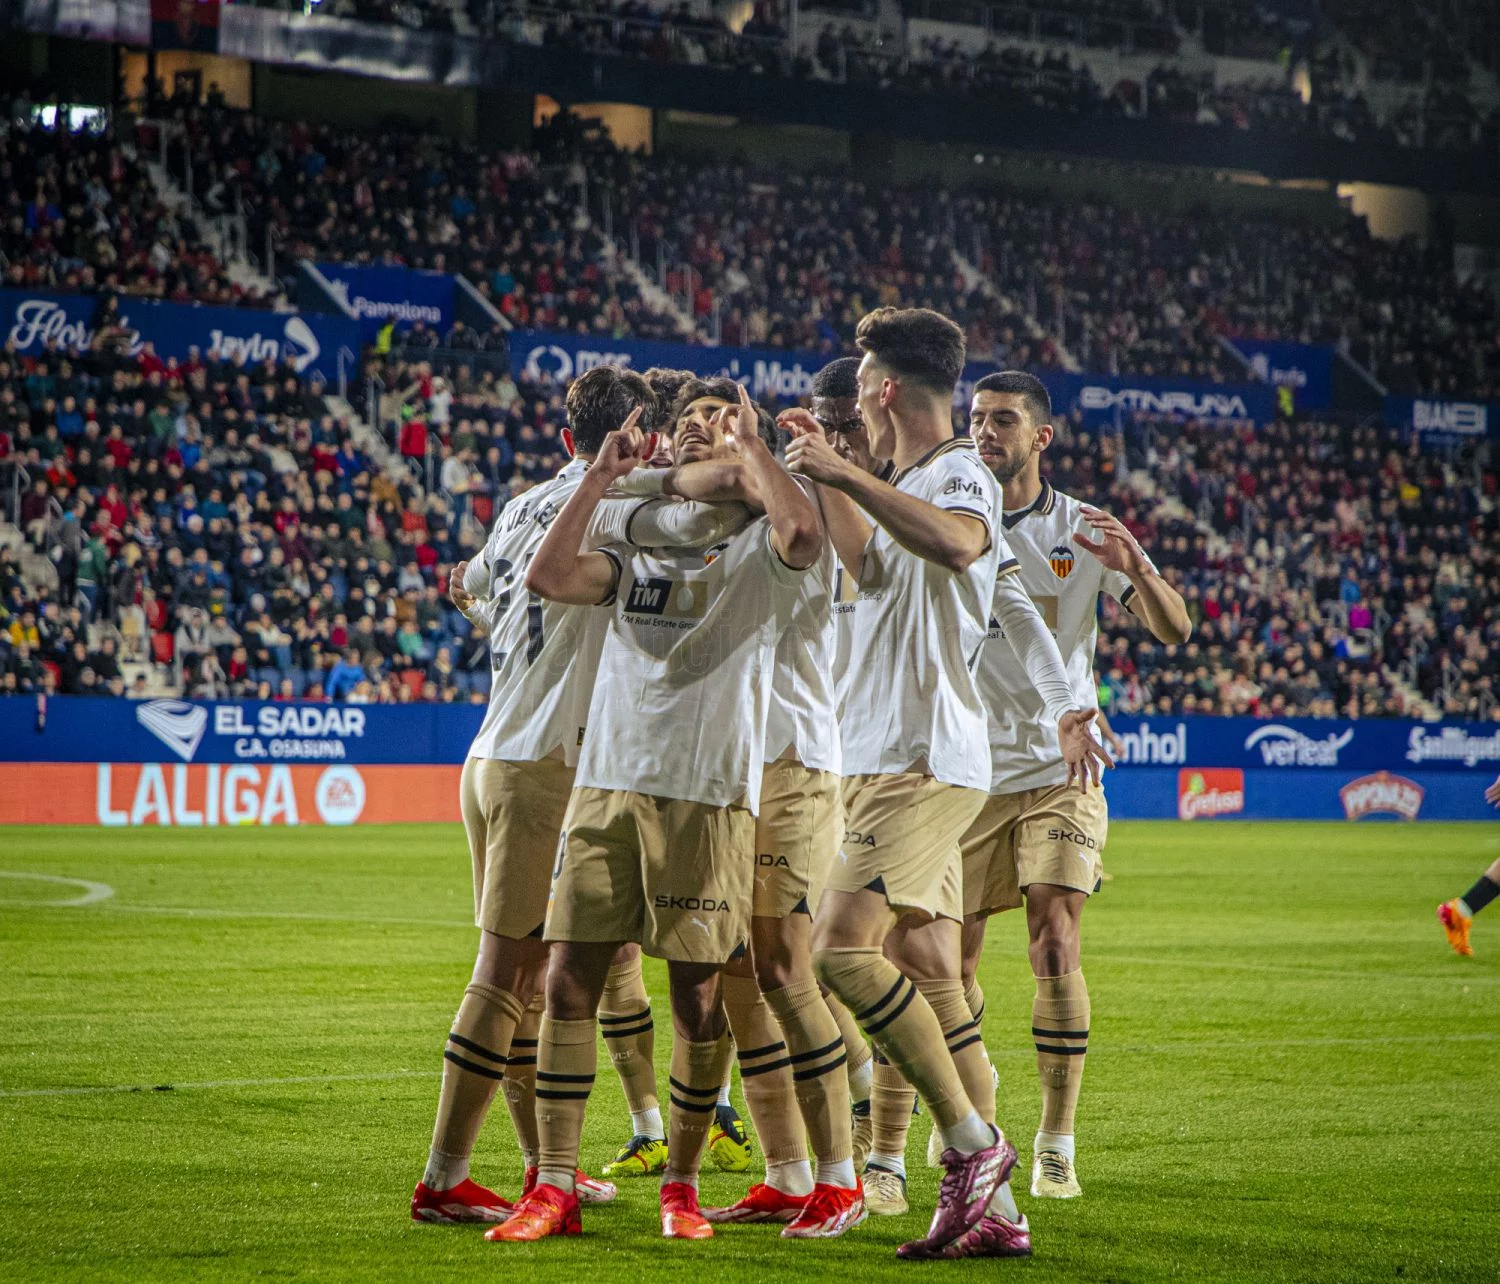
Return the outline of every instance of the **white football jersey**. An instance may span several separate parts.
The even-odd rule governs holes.
[[[811,568],[804,572],[791,618],[777,645],[765,739],[765,760],[771,762],[787,756],[810,769],[841,774],[841,754],[837,720],[835,683],[839,633],[833,612],[835,587],[843,579],[830,541],[825,538],[823,552]],[[802,483],[817,503],[816,488],[810,483]]]
[[[491,667],[491,692],[485,717],[470,749],[470,756],[513,761],[533,761],[560,753],[570,765],[577,760],[606,622],[594,608],[559,604],[526,592],[523,579],[554,517],[573,494],[588,468],[588,462],[574,458],[554,478],[520,495],[502,510],[480,555],[471,561],[464,580],[487,627]],[[648,536],[665,526],[694,539],[720,525],[704,505],[686,505],[657,499],[607,498],[600,503],[591,519],[583,547],[595,548],[623,532],[626,540]],[[667,521],[651,511],[666,506],[675,510]]]
[[[955,437],[891,479],[897,489],[945,509],[979,518],[990,532],[989,546],[963,573],[956,574],[905,550],[878,524],[865,550],[858,598],[855,604],[841,729],[845,775],[890,774],[919,769],[946,783],[988,791],[990,782],[988,736],[985,714],[973,671],[985,635],[997,567],[1010,557],[1000,530],[1001,494],[992,476],[980,461],[970,438]]]
[[[1012,556],[1017,560],[1022,583],[1057,642],[1078,709],[1098,708],[1094,669],[1099,594],[1108,593],[1126,605],[1134,591],[1127,576],[1110,570],[1072,540],[1076,531],[1098,542],[1082,513],[1082,502],[1054,490],[1046,481],[1032,506],[1003,515],[1003,525]],[[990,793],[1005,794],[1066,782],[1068,774],[1059,749],[1056,720],[1047,713],[1041,697],[1021,667],[997,620],[992,616],[978,667],[979,686],[990,717],[992,770]]]
[[[719,806],[738,803],[758,813],[775,647],[795,608],[805,573],[787,566],[770,545],[770,521],[762,516],[723,543],[704,551],[642,550],[618,544],[601,549],[620,570],[616,591],[605,606],[591,609],[608,623],[575,780],[578,786],[640,793]]]

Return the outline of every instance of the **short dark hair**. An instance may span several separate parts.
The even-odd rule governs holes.
[[[974,393],[986,392],[1021,395],[1031,420],[1038,424],[1050,422],[1052,414],[1052,405],[1049,392],[1044,383],[1036,377],[1023,371],[1009,370],[986,375],[975,384]]]
[[[685,382],[680,388],[673,403],[667,420],[662,424],[662,428],[669,433],[674,432],[681,416],[694,401],[709,397],[717,398],[736,405],[739,400],[739,384],[733,379],[726,377],[700,378],[694,377]]]
[[[963,331],[956,323],[933,310],[924,308],[900,309],[885,306],[868,314],[859,321],[856,331],[857,347],[897,374],[936,392],[951,394],[962,374],[966,355],[966,343]]]
[[[608,433],[619,428],[638,406],[644,408],[638,426],[645,433],[656,427],[660,406],[656,396],[640,374],[615,365],[599,365],[579,376],[569,385],[565,404],[576,451],[592,455],[600,450]]]
[[[653,367],[641,372],[641,376],[651,388],[663,409],[670,407],[674,404],[683,386],[697,377],[692,371],[660,367]]]
[[[814,397],[836,399],[853,399],[858,397],[858,383],[857,376],[860,360],[854,357],[842,357],[828,363],[813,377],[810,394]]]

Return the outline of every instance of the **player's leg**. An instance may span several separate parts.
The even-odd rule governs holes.
[[[597,1006],[616,943],[574,942],[553,942],[546,986],[546,1012],[539,1031],[536,1107],[539,1141],[539,1166],[536,1185],[519,1201],[509,1219],[485,1234],[488,1240],[504,1242],[526,1242],[551,1236],[581,1233],[577,1187],[579,1150],[586,1106],[593,1087],[597,1065]]]
[[[1460,955],[1472,955],[1472,948],[1469,943],[1470,926],[1473,918],[1493,901],[1500,897],[1500,860],[1496,860],[1463,896],[1442,903],[1437,910],[1438,918],[1446,933],[1449,944]]]
[[[663,1236],[671,1238],[706,1238],[712,1235],[711,1225],[702,1217],[697,1198],[698,1178],[719,1091],[730,1063],[731,1049],[728,1027],[720,1000],[720,969],[716,964],[668,960],[674,1034],[669,1082],[669,1161],[663,1173],[661,1200]]]
[[[1031,790],[1017,796],[1022,807],[1014,826],[1015,868],[1025,895],[1031,967],[1036,981],[1032,1023],[1042,1098],[1042,1114],[1034,1148],[1031,1191],[1037,1197],[1070,1198],[1079,1196],[1074,1135],[1076,1108],[1083,1076],[1090,1020],[1089,995],[1080,962],[1079,922],[1084,903],[1101,881],[1101,854],[1107,838],[1108,820],[1103,792],[1096,788],[1082,792],[1066,785]]]
[[[846,1054],[846,1074],[851,1102],[853,1133],[853,1160],[856,1173],[861,1171],[870,1151],[872,1136],[871,1100],[875,1060],[873,1050],[865,1039],[851,1013],[826,987],[820,987],[826,1004],[843,1040]]]
[[[545,1010],[545,985],[539,983],[514,1033],[501,1088],[510,1112],[530,1184],[538,1164],[539,1149],[535,1105],[535,1086],[540,1026]]]
[[[736,1205],[729,1209],[713,1210],[710,1221],[770,1220],[774,1218],[747,1215],[773,1203],[788,1216],[773,1220],[786,1220],[801,1208],[813,1185],[805,1131],[796,1106],[788,1048],[777,1020],[758,986],[749,951],[737,955],[723,968],[722,999],[740,1066],[741,1084],[748,1110],[764,1153],[766,1170],[765,1192],[753,1192],[753,1210]],[[710,1154],[725,1171],[744,1171],[748,1166],[748,1143],[744,1145],[745,1163],[736,1167],[725,1164],[715,1150],[735,1141],[717,1117],[723,1106],[721,1093],[708,1145]],[[785,1198],[777,1201],[761,1198],[773,1192]]]
[[[656,1090],[654,1059],[654,1020],[643,977],[640,946],[630,943],[621,947],[609,971],[599,1009],[599,1020],[607,1051],[620,1080],[632,1122],[632,1135],[602,1172],[605,1177],[647,1175],[661,1171],[666,1161],[665,1131]]]
[[[1075,1171],[1075,1114],[1083,1076],[1091,1014],[1087,987],[1080,964],[1079,922],[1086,895],[1078,890],[1034,883],[1026,889],[1029,955],[1036,982],[1032,1026],[1042,1098],[1042,1112],[1034,1149],[1032,1194],[1041,1197],[1068,1198],[1081,1194]]]
[[[412,1201],[412,1218],[425,1221],[499,1221],[511,1205],[467,1178],[473,1146],[505,1074],[512,1040],[545,966],[546,948],[535,934],[546,914],[546,883],[571,782],[571,771],[559,763],[515,763],[469,758],[461,776],[461,805],[472,862],[477,926],[481,927],[481,942],[473,973],[452,1025],[444,1052],[443,1076],[429,1160]],[[528,1138],[518,1135],[523,1151]]]
[[[538,1180],[507,1221],[487,1232],[487,1240],[526,1241],[580,1232],[577,1159],[585,1109],[596,1075],[597,1010],[610,966],[622,942],[639,938],[645,909],[640,848],[632,795],[593,788],[574,789],[565,813],[543,933],[551,947],[546,986],[547,1006],[539,1031],[536,1095],[539,1156]]]

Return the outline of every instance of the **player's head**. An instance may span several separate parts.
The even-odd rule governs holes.
[[[865,471],[872,472],[879,466],[870,449],[869,435],[859,408],[859,358],[847,357],[834,360],[820,370],[812,382],[810,412],[822,428],[829,442],[839,454]]]
[[[957,324],[929,308],[899,309],[888,307],[875,310],[859,320],[855,340],[863,355],[858,372],[858,400],[875,455],[886,460],[893,455],[898,421],[909,415],[949,419],[953,394],[963,370],[966,352],[964,333]]]
[[[643,412],[637,426],[645,433],[656,428],[659,411],[657,398],[640,374],[615,365],[599,365],[582,374],[571,383],[566,394],[566,407],[569,425],[564,431],[564,442],[571,453],[590,458],[599,451],[608,433],[621,427],[636,408],[641,407]]]
[[[672,435],[675,460],[679,465],[726,455],[730,451],[719,419],[722,410],[740,405],[740,386],[734,379],[722,378],[696,379],[684,385],[679,393],[668,427]],[[773,419],[757,405],[756,410],[760,435],[774,451],[777,443],[777,431]]]
[[[1039,475],[1040,454],[1053,440],[1050,396],[1044,384],[1034,376],[1020,371],[1005,371],[985,376],[975,385],[970,414],[970,431],[982,460],[1002,486],[1030,471]]]
[[[693,371],[660,367],[652,367],[642,372],[642,377],[656,395],[661,406],[665,409],[674,406],[683,387],[697,378]]]

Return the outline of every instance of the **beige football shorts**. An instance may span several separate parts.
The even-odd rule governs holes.
[[[1081,793],[1076,786],[1060,784],[989,797],[962,841],[964,881],[964,907],[966,915],[987,915],[1023,905],[1023,889],[1037,882],[1092,893],[1102,880],[1102,853],[1108,833],[1108,812],[1103,789],[1094,786]]]
[[[852,892],[867,888],[883,892],[889,905],[899,913],[917,911],[931,917],[962,918],[963,886],[959,841],[984,806],[987,795],[981,791],[948,784],[920,772],[847,776],[842,782],[845,833],[827,883],[827,889]]]
[[[752,915],[779,919],[795,912],[814,914],[839,847],[843,825],[841,778],[830,772],[810,769],[790,758],[765,763],[755,835],[755,861]]]
[[[506,761],[469,757],[461,774],[461,806],[473,868],[476,925],[490,932],[519,940],[537,933],[546,917],[548,880],[572,786],[574,769],[557,757],[533,761]]]
[[[543,935],[547,941],[638,942],[648,955],[673,961],[723,964],[747,939],[753,886],[755,818],[746,806],[719,806],[629,792],[583,787],[574,788],[563,823]]]

